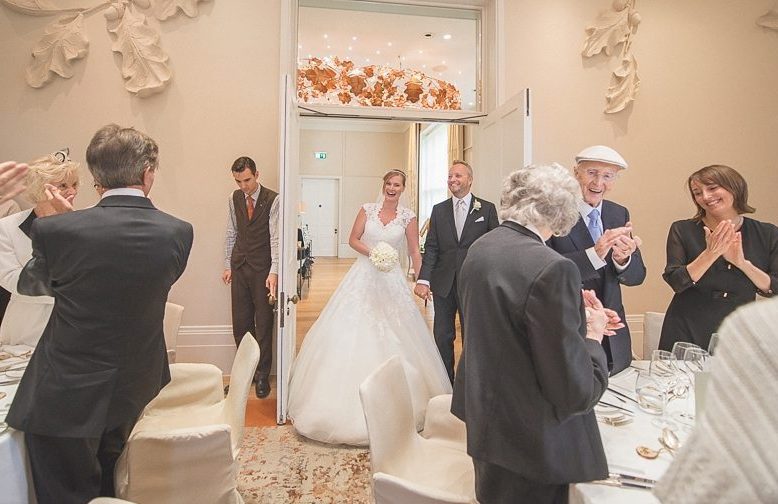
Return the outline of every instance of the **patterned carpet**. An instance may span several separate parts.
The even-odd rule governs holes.
[[[288,503],[314,503],[318,504],[371,503],[369,452],[363,449],[317,443],[297,435],[291,425],[277,427],[246,427],[240,457],[240,473],[238,477],[238,489],[247,504]]]

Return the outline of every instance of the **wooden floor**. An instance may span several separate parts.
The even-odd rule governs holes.
[[[303,284],[302,298],[297,305],[297,346],[298,352],[306,334],[313,324],[346,273],[353,263],[355,259],[317,258],[313,267],[311,279]],[[257,399],[252,389],[246,409],[246,426],[265,426],[276,425],[276,388],[275,377],[272,377],[272,392],[266,399]],[[434,316],[431,301],[426,308],[424,302],[416,297],[417,304],[431,331]],[[457,360],[461,351],[461,338],[457,337],[455,345],[455,353]],[[409,280],[409,291],[413,287]]]

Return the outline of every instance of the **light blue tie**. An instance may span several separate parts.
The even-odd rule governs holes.
[[[588,218],[588,229],[592,238],[595,244],[602,234],[602,228],[599,217],[600,213],[596,208],[589,213]]]

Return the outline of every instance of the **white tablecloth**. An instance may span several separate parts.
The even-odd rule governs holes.
[[[628,425],[613,426],[598,422],[609,467],[610,473],[623,473],[658,480],[667,469],[673,457],[664,450],[657,459],[651,460],[641,458],[636,452],[636,446],[642,445],[657,449],[661,446],[658,441],[660,429],[650,423],[658,417],[642,412],[634,402],[621,403],[612,392],[606,392],[602,399],[607,402],[628,408],[635,412],[634,421]],[[590,504],[595,503],[620,504],[624,503],[635,504],[655,504],[660,503],[649,490],[619,488],[596,484],[576,484],[570,486],[570,504]],[[633,392],[637,373],[632,367],[611,378],[610,383]],[[678,428],[677,432],[682,442],[688,437],[688,433]],[[679,408],[684,405],[676,401],[668,411]],[[632,364],[646,368],[647,362],[636,362]]]
[[[23,433],[10,428],[0,435],[0,504],[35,504],[35,500],[25,447]],[[0,386],[0,391],[6,392],[7,396],[0,400],[0,421],[4,422],[8,409],[16,391],[17,385]]]

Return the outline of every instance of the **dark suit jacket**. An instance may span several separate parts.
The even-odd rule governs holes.
[[[145,406],[170,379],[163,332],[164,309],[169,290],[185,269],[193,239],[192,225],[157,210],[147,198],[131,196],[108,196],[92,208],[36,220],[32,228],[33,256],[21,273],[17,289],[25,295],[49,295],[55,298],[54,309],[23,377],[7,418],[8,424],[19,430],[35,434],[61,437],[100,438],[103,433],[137,417]]]
[[[596,341],[585,338],[586,324],[580,288],[580,275],[574,264],[543,244],[538,236],[514,222],[505,222],[472,246],[462,268],[458,285],[468,337],[454,387],[452,411],[467,424],[467,451],[474,459],[498,465],[533,482],[548,484],[562,484],[607,478],[607,465],[593,408],[607,387],[608,373],[605,352]]]
[[[470,206],[460,240],[457,237],[452,197],[435,205],[431,213],[429,229],[426,238],[422,266],[418,278],[429,282],[433,294],[438,294],[445,297],[449,294],[470,246],[476,240],[489,231],[497,227],[499,223],[496,210],[494,204],[472,195]],[[477,211],[473,208],[477,199],[481,204],[481,208]]]
[[[595,246],[584,220],[581,217],[567,236],[549,238],[548,245],[564,256],[570,259],[578,266],[584,288],[594,290],[604,306],[617,312],[625,324],[624,328],[618,330],[615,336],[606,337],[610,349],[612,361],[609,365],[614,374],[628,367],[632,359],[631,339],[625,315],[620,285],[633,286],[642,284],[646,276],[646,269],[639,249],[633,253],[628,267],[620,273],[616,269],[610,251],[605,259],[606,265],[600,270],[595,270],[586,254],[586,249]],[[624,226],[630,220],[629,211],[625,207],[604,199],[602,206],[602,215],[603,231]]]

